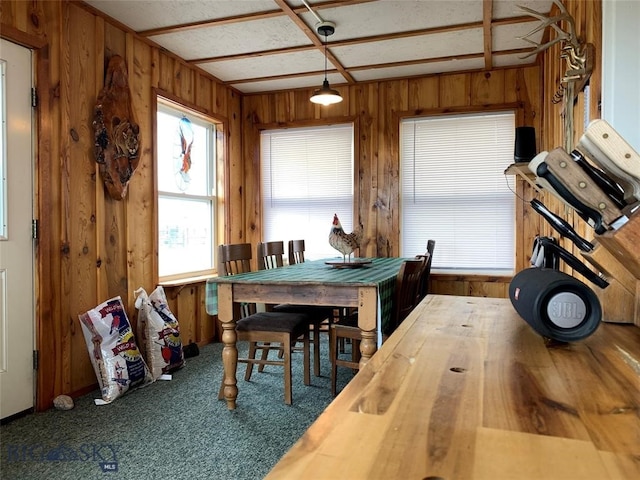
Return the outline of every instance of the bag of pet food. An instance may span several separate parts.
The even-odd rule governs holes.
[[[183,348],[178,320],[169,309],[163,287],[159,285],[149,296],[143,287],[135,291],[136,297],[135,305],[138,311],[137,330],[142,350],[154,380],[162,379],[171,380],[170,373],[185,365]]]
[[[154,381],[138,347],[122,302],[121,297],[117,296],[78,316],[79,317],[90,358],[100,387],[102,399],[95,399],[96,406],[110,403],[130,389],[146,385]]]

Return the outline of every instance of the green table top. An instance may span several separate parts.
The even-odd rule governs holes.
[[[262,270],[229,276],[215,277],[207,280],[206,289],[206,305],[207,313],[211,315],[217,315],[217,283],[263,283],[267,284],[296,285],[304,284],[311,285],[343,285],[378,286],[378,292],[380,323],[381,330],[384,331],[391,315],[395,290],[396,278],[401,265],[407,258],[392,257],[390,258],[358,258],[357,261],[370,260],[370,264],[357,268],[336,268],[324,262],[331,261],[333,262],[340,259],[327,259],[303,262],[274,269]]]
[[[229,276],[216,277],[209,279],[206,283],[252,283],[297,284],[323,284],[375,286],[388,279],[397,275],[402,262],[407,259],[393,257],[391,258],[357,258],[357,262],[370,261],[371,263],[358,268],[336,268],[324,262],[328,261],[335,262],[335,259],[309,261],[274,269],[262,270]]]

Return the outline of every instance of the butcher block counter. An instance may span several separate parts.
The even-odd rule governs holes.
[[[575,344],[548,345],[517,314],[508,299],[428,295],[265,478],[270,479],[385,479],[445,480],[472,479],[640,479],[640,328],[630,324],[603,323],[593,335]]]

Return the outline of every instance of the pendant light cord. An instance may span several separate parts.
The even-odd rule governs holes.
[[[325,60],[325,82],[327,79],[327,38],[328,38],[325,32],[324,52]]]

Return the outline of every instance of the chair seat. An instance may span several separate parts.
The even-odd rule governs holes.
[[[268,331],[290,333],[293,339],[303,334],[308,327],[309,323],[309,317],[302,313],[288,313],[284,315],[280,312],[258,312],[250,316],[236,321],[236,331]]]
[[[312,321],[321,321],[333,317],[333,309],[329,307],[314,305],[304,305],[284,304],[280,304],[273,307],[273,312],[303,313],[312,319]]]
[[[302,313],[307,316],[309,328],[313,331],[314,361],[314,376],[320,376],[320,332],[324,332],[328,333],[329,326],[332,322],[333,318],[333,310],[331,307],[311,305],[280,304],[273,307],[273,312],[284,313]]]

